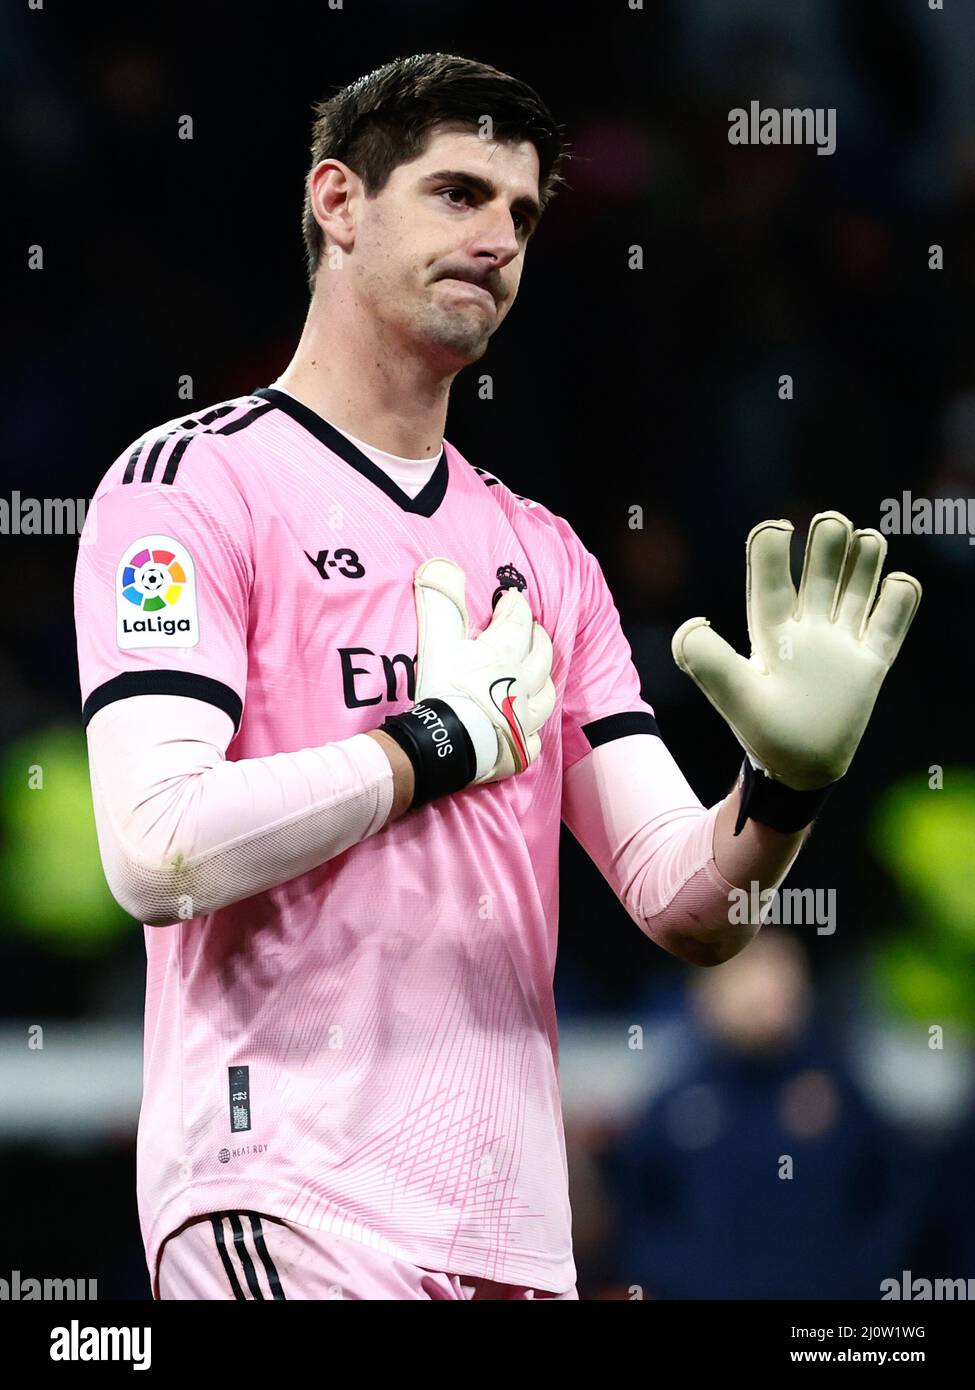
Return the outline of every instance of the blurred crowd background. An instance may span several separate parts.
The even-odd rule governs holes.
[[[569,519],[603,566],[663,735],[705,804],[727,793],[740,762],[737,744],[669,654],[675,626],[698,612],[745,650],[743,562],[746,531],[764,517],[790,517],[800,538],[813,512],[829,507],[876,527],[884,498],[975,496],[975,78],[975,9],[841,0],[648,0],[643,8],[416,0],[259,4],[52,4],[7,6],[0,17],[0,119],[8,173],[1,496],[89,498],[106,467],[141,432],[184,411],[178,382],[191,375],[195,409],[270,382],[287,363],[306,308],[299,220],[312,101],[400,54],[444,50],[488,61],[534,84],[565,127],[576,157],[530,251],[519,304],[478,368],[493,376],[493,400],[480,399],[474,371],[454,384],[448,436],[470,460]],[[836,931],[770,926],[740,958],[714,971],[693,970],[649,944],[566,833],[557,991],[580,1295],[585,1298],[879,1298],[882,1278],[975,1278],[973,1039],[975,1032],[975,755],[971,709],[975,549],[965,537],[892,536],[887,565],[919,576],[926,597],[854,764],[789,878],[790,886],[836,890]],[[101,877],[90,807],[71,604],[76,537],[1,534],[0,547],[0,1097],[0,1274],[98,1278],[99,1297],[149,1297],[135,1202],[135,1130],[141,1086],[143,930],[112,903]],[[837,150],[728,144],[728,111],[756,99],[765,107],[835,107]],[[176,138],[181,115],[193,116],[193,140]],[[794,400],[779,399],[781,375],[794,377]],[[33,245],[44,247],[43,270],[26,267]],[[944,269],[929,269],[930,246],[943,246]]]

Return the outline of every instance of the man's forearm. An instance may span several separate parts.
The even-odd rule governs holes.
[[[782,879],[803,840],[801,835],[781,835],[749,819],[738,838],[732,834],[739,807],[739,790],[705,810],[661,738],[640,734],[600,744],[566,771],[563,787],[563,819],[642,931],[668,952],[692,964],[707,966],[721,963],[739,952],[759,930],[759,922],[739,924],[731,893],[757,879],[766,887]]]
[[[236,760],[226,759],[233,727],[225,712],[202,701],[175,695],[142,695],[108,705],[94,715],[87,728],[95,817],[105,875],[116,900],[137,919],[153,927],[201,916],[298,878],[381,830],[411,794],[412,768],[397,767],[399,748],[361,735],[314,747]]]
[[[710,966],[726,962],[745,948],[761,928],[760,912],[753,915],[751,908],[743,921],[740,903],[733,902],[732,890],[737,888],[750,891],[755,883],[758,891],[777,888],[788,873],[810,829],[792,834],[781,833],[749,818],[736,838],[733,832],[739,810],[739,792],[736,787],[718,807],[712,826],[713,859],[709,869],[700,870],[672,900],[667,911],[651,921],[651,934],[664,948],[691,964]],[[708,892],[709,872],[712,886]]]
[[[811,827],[795,833],[782,833],[751,819],[747,819],[738,837],[733,834],[739,810],[739,792],[736,787],[719,808],[713,827],[713,845],[714,865],[720,875],[733,887],[749,890],[757,882],[759,891],[778,887],[792,865]],[[707,965],[722,963],[738,954],[757,934],[761,925],[758,920],[734,921],[729,899],[726,919],[716,926],[699,920],[688,920],[683,940],[677,935],[668,948],[692,963]]]
[[[748,889],[756,881],[761,889],[778,886],[793,863],[811,827],[795,833],[783,833],[748,818],[737,838],[733,832],[739,809],[739,792],[736,787],[724,801],[714,825],[713,846],[715,863],[722,876],[735,886]]]
[[[413,765],[405,752],[389,735],[379,730],[368,731],[367,736],[379,743],[389,760],[393,776],[393,801],[385,825],[395,821],[409,809],[414,796],[415,775]]]

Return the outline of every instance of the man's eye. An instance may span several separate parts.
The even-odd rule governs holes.
[[[442,195],[459,195],[462,200],[466,202],[470,200],[470,195],[466,189],[455,187],[442,190]],[[455,203],[454,206],[459,205]]]

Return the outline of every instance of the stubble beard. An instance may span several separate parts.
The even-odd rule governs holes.
[[[411,327],[414,338],[436,352],[447,353],[464,365],[479,360],[486,352],[494,325],[485,321],[484,316],[476,309],[449,309],[428,301],[419,307],[413,318]]]

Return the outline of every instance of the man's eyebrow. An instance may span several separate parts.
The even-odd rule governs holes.
[[[440,182],[463,186],[479,193],[489,199],[497,196],[498,188],[491,180],[469,171],[457,170],[441,170],[425,176],[424,182]],[[527,216],[534,226],[538,224],[542,215],[542,210],[537,200],[529,195],[521,195],[514,199],[511,205],[512,210]]]

